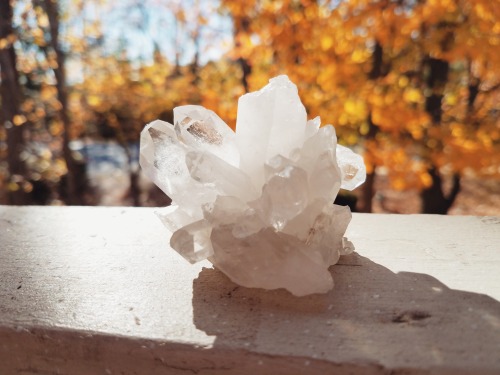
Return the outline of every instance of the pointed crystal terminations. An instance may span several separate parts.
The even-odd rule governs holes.
[[[270,289],[284,288],[298,296],[328,292],[334,285],[328,268],[337,262],[340,256],[353,252],[354,246],[343,236],[352,216],[348,207],[332,205],[340,188],[351,190],[364,183],[366,172],[362,158],[347,148],[337,145],[335,130],[331,125],[320,127],[320,117],[308,121],[296,87],[286,76],[278,76],[262,89],[242,96],[239,101],[236,132],[232,131],[215,113],[200,106],[191,105],[174,108],[174,125],[158,120],[148,124],[141,133],[140,163],[146,175],[172,199],[173,205],[157,211],[158,216],[171,233],[170,246],[191,263],[207,259],[234,281],[243,286]]]

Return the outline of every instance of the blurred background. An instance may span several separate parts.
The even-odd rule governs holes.
[[[364,155],[368,173],[366,184],[353,193],[342,192],[338,202],[364,212],[500,215],[500,2],[491,0],[183,0],[0,0],[0,204],[162,206],[170,200],[141,174],[138,164],[139,134],[145,124],[157,118],[171,122],[175,105],[199,104],[213,110],[234,129],[238,96],[262,88],[272,76],[287,74],[297,85],[310,118],[320,115],[323,124],[334,124],[340,142]]]

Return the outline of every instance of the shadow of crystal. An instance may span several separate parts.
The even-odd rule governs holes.
[[[357,370],[368,363],[376,364],[378,370],[414,368],[439,368],[444,364],[453,363],[455,367],[450,373],[475,364],[479,373],[494,373],[500,366],[499,359],[493,351],[500,346],[500,303],[485,295],[449,289],[435,278],[425,274],[401,272],[397,274],[355,253],[342,259],[330,269],[336,285],[328,294],[296,297],[283,290],[270,291],[240,287],[232,282],[217,269],[204,268],[193,282],[193,318],[195,326],[209,335],[216,336],[214,347],[230,348],[274,356],[281,359],[283,373],[299,371],[301,366],[313,359],[318,362],[318,369],[326,370],[325,363],[352,363],[350,370]],[[242,363],[242,369],[248,364]],[[491,367],[496,360],[496,367]]]

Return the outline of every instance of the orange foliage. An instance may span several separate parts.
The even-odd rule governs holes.
[[[424,188],[431,183],[427,169],[436,166],[460,173],[468,169],[484,175],[499,175],[500,149],[499,135],[500,71],[500,2],[485,0],[430,0],[421,2],[353,0],[335,5],[329,2],[286,0],[279,1],[251,0],[240,2],[222,0],[223,5],[234,19],[236,47],[230,56],[247,60],[253,69],[249,80],[251,89],[256,89],[277,73],[287,73],[298,85],[310,116],[320,115],[325,123],[334,123],[342,142],[363,146],[369,171],[376,166],[386,167],[392,179],[393,186],[400,189],[411,187]],[[450,67],[443,84],[430,83],[429,59],[439,59]],[[431,117],[427,106],[431,94],[441,98],[442,113],[437,124]]]
[[[470,170],[489,176],[500,176],[500,150],[500,2],[488,0],[428,0],[424,1],[354,0],[341,2],[306,0],[221,0],[220,12],[230,16],[234,24],[233,43],[228,53],[219,60],[201,64],[196,57],[192,64],[180,64],[175,56],[166,57],[155,51],[154,62],[142,63],[104,52],[101,47],[93,48],[88,41],[102,38],[102,25],[98,17],[75,32],[68,26],[61,37],[72,59],[79,61],[83,77],[69,87],[69,107],[72,123],[72,138],[102,134],[104,128],[110,129],[125,141],[136,141],[144,124],[156,118],[171,120],[172,107],[188,103],[200,104],[215,111],[231,126],[235,126],[237,99],[247,88],[251,91],[262,88],[274,75],[287,74],[298,84],[301,97],[311,117],[321,116],[323,124],[332,123],[336,128],[341,142],[364,150],[368,171],[380,166],[387,170],[396,189],[425,188],[432,182],[428,170],[432,165],[460,173]],[[57,66],[55,54],[47,48],[48,20],[42,9],[29,0],[16,0],[19,11],[17,35],[0,41],[0,49],[19,40],[18,67],[22,77],[37,87],[27,97],[15,125],[30,124],[32,139],[59,139],[63,127],[55,114],[60,108],[52,72]],[[37,173],[48,174],[52,162],[58,172],[49,177],[56,181],[65,170],[48,155],[43,155]],[[85,1],[67,1],[68,13],[60,16],[71,26],[71,17],[80,17]],[[429,60],[439,60],[447,65],[446,75],[432,82]],[[180,24],[188,22],[185,6],[180,1],[172,8]],[[428,107],[433,95],[440,100],[441,113],[436,121]],[[206,27],[211,21],[198,12],[198,27]],[[191,38],[200,38],[199,29],[189,28]],[[0,128],[0,145],[6,134]],[[247,64],[248,72],[241,68]]]

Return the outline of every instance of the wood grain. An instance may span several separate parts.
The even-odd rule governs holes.
[[[355,214],[348,233],[358,250],[330,269],[337,285],[329,294],[297,298],[282,290],[268,291],[238,287],[206,262],[192,266],[168,247],[169,236],[150,208],[4,207],[0,208],[0,374],[376,374],[500,374],[500,218],[384,215]]]

